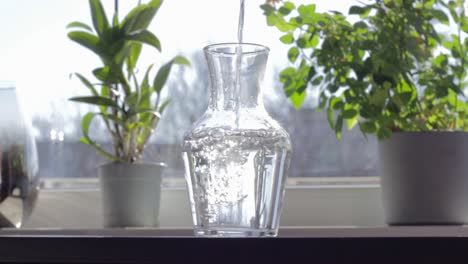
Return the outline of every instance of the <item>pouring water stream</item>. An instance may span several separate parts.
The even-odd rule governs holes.
[[[239,45],[236,50],[237,53],[236,72],[235,88],[234,92],[236,96],[235,101],[236,99],[236,127],[240,129],[240,113],[241,105],[240,107],[241,97],[241,72],[242,52],[243,34],[244,20],[245,4],[245,0],[240,0],[240,6],[238,26],[238,41]]]

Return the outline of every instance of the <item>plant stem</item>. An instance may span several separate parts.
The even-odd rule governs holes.
[[[141,135],[142,141],[139,145],[138,143],[137,152],[141,154],[150,137],[151,136],[154,129],[158,123],[160,116],[156,115],[154,115],[151,119],[150,124],[149,126],[144,128],[143,134]]]
[[[114,127],[117,139],[116,141],[117,141],[115,145],[116,147],[116,156],[120,158],[123,156],[121,155],[125,155],[124,148],[122,140],[123,140],[122,135],[120,131],[119,124],[116,122],[112,122],[114,123]],[[113,113],[117,118],[118,114],[118,110],[114,108],[113,109]],[[118,102],[118,97],[115,95],[113,95],[114,99],[114,101]],[[117,92],[118,90],[118,85],[116,84],[114,88]]]

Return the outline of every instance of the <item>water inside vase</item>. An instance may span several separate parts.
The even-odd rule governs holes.
[[[275,214],[279,212],[278,208],[281,204],[282,190],[284,186],[290,154],[289,141],[285,135],[274,130],[224,130],[220,128],[213,128],[194,135],[190,139],[185,141],[184,161],[187,168],[191,168],[189,181],[192,187],[191,194],[193,210],[197,212],[194,220],[196,227],[202,235],[235,235],[237,229],[238,235],[248,235],[252,232],[263,232],[263,235],[275,235],[278,224],[278,218]],[[223,233],[222,229],[226,230],[230,234]],[[212,233],[206,234],[207,230]]]

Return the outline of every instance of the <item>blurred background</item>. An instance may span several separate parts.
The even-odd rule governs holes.
[[[87,0],[19,0],[11,1],[1,0],[0,5],[0,80],[13,82],[17,88],[24,111],[32,121],[39,153],[40,167],[40,178],[96,177],[96,166],[106,161],[91,148],[78,142],[81,135],[80,122],[82,116],[93,109],[88,106],[70,102],[68,98],[78,95],[88,95],[88,90],[75,78],[70,77],[75,71],[91,78],[91,70],[101,65],[96,56],[68,39],[66,25],[74,20],[91,24]],[[205,111],[209,97],[208,73],[202,49],[209,44],[224,42],[236,42],[239,5],[239,0],[165,0],[150,28],[162,42],[162,53],[148,47],[144,48],[140,64],[141,70],[153,63],[157,67],[177,55],[184,55],[192,62],[192,67],[182,69],[174,67],[163,96],[174,98],[164,115],[145,153],[145,159],[168,163],[165,177],[184,177],[180,144],[184,133]],[[305,106],[297,112],[283,92],[278,77],[279,71],[289,63],[286,56],[288,47],[279,41],[280,33],[267,26],[260,6],[264,0],[246,0],[246,9],[244,33],[245,42],[258,43],[269,46],[271,50],[264,83],[264,102],[268,111],[291,135],[294,149],[290,177],[376,176],[376,139],[372,137],[365,138],[358,130],[345,131],[341,140],[337,140],[334,133],[329,127],[324,113],[315,111],[318,92],[310,86]],[[348,7],[356,1],[349,0],[333,1],[316,1],[318,11],[335,10],[347,13]],[[110,144],[104,126],[96,121],[92,127],[92,137],[105,146]],[[124,14],[137,4],[137,0],[121,1],[121,13]],[[113,0],[102,0],[109,13],[113,10]],[[305,1],[292,1],[297,5]]]

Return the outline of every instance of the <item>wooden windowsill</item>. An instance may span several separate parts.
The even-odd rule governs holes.
[[[338,227],[317,226],[313,227],[284,227],[280,229],[278,237],[283,238],[380,238],[385,237],[389,238],[393,237],[397,238],[422,237],[468,237],[468,226],[397,226],[375,227]],[[7,229],[0,230],[0,238],[13,237],[151,237],[155,238],[164,237],[194,237],[192,229],[184,227],[185,228],[126,228],[80,229],[41,228]]]
[[[338,227],[305,227],[283,228],[278,238],[240,238],[218,239],[193,237],[191,229],[34,229],[4,230],[0,231],[0,263],[183,263],[359,263],[453,263],[461,258],[468,259],[468,228],[457,226],[420,227],[376,227],[372,228]]]

